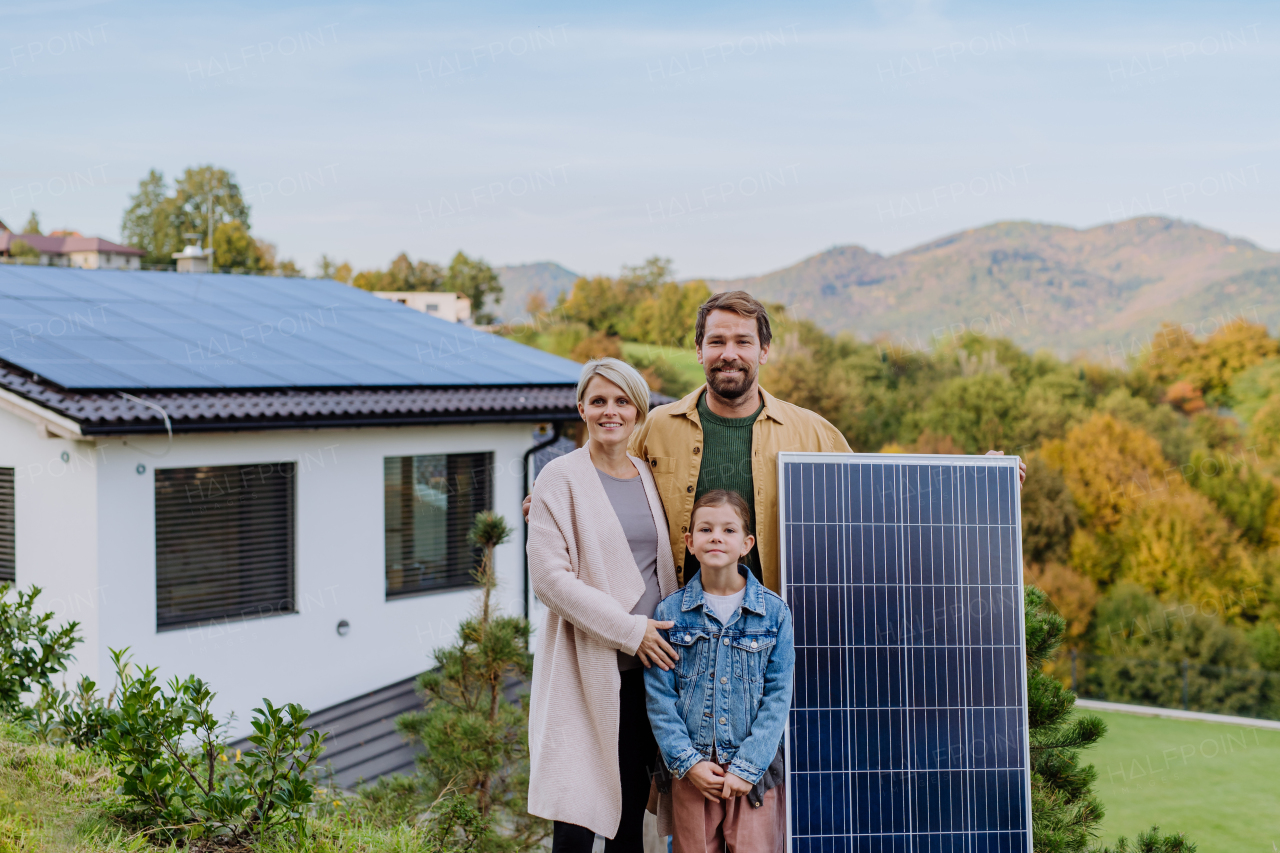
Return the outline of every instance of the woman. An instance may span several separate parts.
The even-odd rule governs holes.
[[[529,812],[554,821],[553,853],[590,853],[597,832],[609,839],[607,853],[643,853],[642,828],[656,746],[646,711],[643,667],[672,668],[678,655],[657,632],[673,625],[650,618],[659,602],[678,588],[665,516],[649,466],[626,453],[629,438],[648,413],[649,388],[637,371],[624,362],[607,357],[584,364],[577,388],[578,409],[589,434],[585,446],[547,464],[536,479],[529,516],[528,564],[534,591],[548,608],[535,653],[529,731],[531,762]]]

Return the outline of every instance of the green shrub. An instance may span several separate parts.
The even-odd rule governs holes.
[[[1050,609],[1046,594],[1028,585],[1025,595],[1025,618],[1032,785],[1033,836],[1035,853],[1072,853],[1085,850],[1105,812],[1091,789],[1097,775],[1093,765],[1080,765],[1079,751],[1096,743],[1106,733],[1106,726],[1099,718],[1091,716],[1073,716],[1076,695],[1044,672],[1044,666],[1058,649],[1066,634],[1066,621]]]
[[[1260,668],[1248,634],[1191,605],[1165,604],[1136,584],[1120,582],[1102,598],[1096,610],[1094,653],[1085,658],[1082,677],[1083,691],[1089,697],[1130,704],[1182,708],[1185,685],[1188,709],[1236,715],[1262,717],[1273,713],[1274,678]]]
[[[81,639],[76,633],[80,623],[72,621],[60,628],[52,628],[54,613],[34,614],[34,604],[42,589],[33,585],[27,593],[17,589],[14,601],[5,600],[11,588],[7,582],[0,585],[0,713],[24,714],[20,701],[22,695],[39,687],[52,687],[52,675],[65,670],[67,663],[75,658],[70,651]]]
[[[279,707],[264,699],[262,708],[254,708],[250,740],[257,748],[231,761],[226,749],[225,727],[212,713],[214,694],[206,683],[193,676],[161,686],[152,667],[133,673],[124,651],[112,651],[119,685],[119,706],[97,745],[113,764],[122,784],[120,790],[150,833],[160,838],[224,836],[243,839],[286,828],[303,837],[316,786],[309,777],[322,751],[323,736],[305,727],[308,712],[294,703]]]
[[[454,791],[484,819],[499,829],[476,841],[481,851],[511,851],[533,849],[549,834],[549,823],[527,813],[528,767],[528,703],[513,704],[505,699],[502,688],[511,677],[527,678],[531,671],[528,622],[521,617],[497,615],[491,605],[491,594],[496,584],[493,550],[510,536],[510,530],[501,516],[488,512],[477,514],[470,540],[482,549],[483,559],[475,575],[482,592],[478,613],[462,622],[457,642],[435,653],[436,668],[420,676],[419,687],[426,700],[424,710],[403,715],[396,722],[402,734],[421,741],[427,750],[419,759],[420,779],[427,802],[440,802]]]
[[[97,741],[111,724],[114,689],[105,699],[98,694],[96,683],[86,675],[81,677],[71,692],[50,686],[43,686],[37,700],[30,709],[24,710],[23,716],[28,726],[39,741],[52,744],[68,744],[81,749],[88,748]]]
[[[1165,836],[1159,835],[1159,827],[1154,827],[1149,832],[1140,834],[1136,839],[1134,845],[1130,846],[1127,838],[1123,837],[1119,839],[1115,848],[1102,848],[1098,853],[1196,853],[1196,845],[1186,840],[1180,835],[1171,835]]]

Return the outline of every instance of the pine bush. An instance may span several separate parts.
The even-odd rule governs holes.
[[[528,702],[509,702],[503,690],[512,679],[528,679],[533,666],[528,647],[530,628],[524,617],[499,615],[491,600],[495,586],[494,549],[509,538],[511,530],[500,515],[485,511],[477,514],[469,539],[481,550],[482,560],[474,575],[481,590],[478,612],[462,622],[457,641],[435,653],[435,669],[420,676],[418,686],[426,701],[424,710],[403,715],[396,722],[402,734],[420,741],[426,748],[418,763],[423,791],[429,802],[439,802],[451,792],[476,811],[493,830],[483,835],[475,848],[479,851],[515,851],[535,848],[549,833],[549,823],[527,813],[528,767]]]

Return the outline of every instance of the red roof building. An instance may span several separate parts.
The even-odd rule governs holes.
[[[32,256],[30,262],[45,266],[79,267],[85,269],[140,269],[144,251],[130,246],[125,246],[100,238],[83,236],[76,232],[58,231],[46,236],[37,234],[16,234],[0,227],[0,257],[12,257],[15,241],[21,240],[40,254],[38,260]]]

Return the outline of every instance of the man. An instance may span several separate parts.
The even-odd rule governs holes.
[[[684,547],[692,504],[709,490],[724,489],[740,493],[751,507],[756,544],[744,560],[767,588],[780,593],[777,455],[781,451],[852,452],[843,435],[819,414],[777,399],[759,386],[758,371],[768,360],[772,334],[765,306],[742,290],[714,295],[699,308],[695,329],[696,353],[708,382],[680,400],[654,409],[630,440],[629,453],[648,462],[658,486],[669,527],[672,549],[681,585],[698,570],[696,560]],[[1019,480],[1025,479],[1025,465],[1020,465]]]

